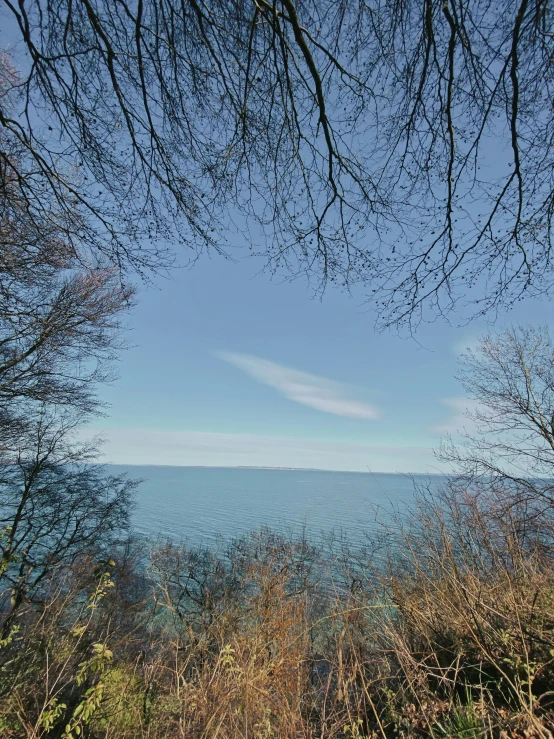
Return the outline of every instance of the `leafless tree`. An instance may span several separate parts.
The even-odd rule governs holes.
[[[15,170],[18,160],[12,155],[10,166],[5,165],[1,173],[3,185],[0,195],[0,446],[7,448],[18,440],[14,430],[26,419],[33,416],[32,404],[72,407],[82,413],[97,409],[94,391],[95,384],[111,379],[113,358],[121,344],[120,323],[122,312],[130,305],[133,289],[122,286],[120,276],[111,268],[96,267],[84,269],[75,247],[66,239],[61,215],[50,212],[42,216],[28,208],[25,200],[19,197]]]
[[[5,640],[24,606],[39,599],[62,568],[71,567],[80,556],[92,557],[110,548],[128,527],[133,484],[120,477],[111,476],[95,463],[95,446],[76,444],[77,428],[101,408],[95,392],[98,383],[111,379],[113,362],[121,343],[121,317],[133,297],[133,289],[125,286],[115,268],[102,265],[99,255],[88,265],[86,247],[71,239],[66,226],[69,218],[77,225],[79,218],[71,208],[48,210],[45,203],[39,209],[20,194],[19,177],[33,174],[23,167],[20,150],[5,147],[1,170],[0,201],[0,630]]]
[[[13,459],[0,465],[0,629],[5,639],[22,608],[40,600],[60,568],[68,568],[84,555],[100,557],[109,555],[115,544],[128,530],[133,488],[137,485],[121,476],[109,475],[101,466],[88,464],[94,457],[95,447],[75,444],[74,431],[79,420],[46,411],[34,419]]]
[[[552,518],[554,497],[554,347],[547,328],[516,327],[507,329],[498,334],[484,337],[476,350],[468,350],[462,360],[460,379],[476,406],[467,414],[470,427],[465,433],[463,444],[446,443],[441,450],[442,459],[453,463],[460,474],[460,481],[454,483],[455,490],[459,486],[496,492],[500,501],[526,506],[529,515]]]
[[[131,264],[140,270],[165,263],[170,242],[181,241],[199,251],[208,246],[225,252],[240,241],[267,256],[269,268],[307,275],[322,289],[328,281],[348,287],[362,282],[386,324],[415,322],[468,301],[474,313],[485,312],[528,295],[548,293],[552,285],[551,245],[553,193],[552,84],[554,40],[551,5],[545,0],[417,0],[321,1],[200,0],[30,0],[26,3],[3,2],[17,29],[14,50],[24,49],[19,81],[8,74],[0,117],[3,138],[17,143],[30,163],[18,181],[22,196],[39,209],[44,202],[78,209],[81,225],[67,230],[120,267]]]

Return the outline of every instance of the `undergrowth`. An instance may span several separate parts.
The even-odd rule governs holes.
[[[235,739],[372,739],[376,737],[551,738],[554,724],[554,581],[549,516],[543,512],[540,526],[513,506],[501,507],[498,496],[476,496],[460,489],[437,495],[421,493],[415,511],[390,523],[371,546],[349,548],[339,542],[317,548],[302,538],[287,537],[265,529],[231,543],[226,550],[208,551],[173,542],[125,543],[111,560],[82,559],[71,568],[56,572],[36,599],[23,605],[0,646],[0,732],[5,739],[43,737]]]

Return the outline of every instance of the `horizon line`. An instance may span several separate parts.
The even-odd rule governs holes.
[[[145,463],[146,464],[115,462],[98,462],[107,466],[146,467],[187,468],[194,469],[239,469],[262,470],[285,471],[311,471],[316,472],[365,474],[376,475],[401,475],[408,476],[412,475],[427,476],[445,476],[445,473],[437,472],[392,472],[368,470],[360,470],[330,469],[306,467],[298,467],[254,465],[189,465]]]

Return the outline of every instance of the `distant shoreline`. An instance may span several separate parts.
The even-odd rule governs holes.
[[[434,472],[390,472],[367,470],[334,470],[318,468],[292,467],[255,466],[239,465],[179,465],[124,463],[107,462],[102,464],[109,466],[128,467],[153,467],[183,469],[217,469],[240,470],[292,471],[309,472],[338,473],[376,475],[426,476],[444,477],[444,473]]]

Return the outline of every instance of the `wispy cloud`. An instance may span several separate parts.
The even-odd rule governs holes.
[[[463,337],[455,341],[451,348],[452,352],[458,357],[469,351],[476,353],[478,353],[482,338],[481,334],[478,335],[474,334],[467,334]]]
[[[444,433],[455,434],[465,432],[472,432],[476,430],[476,425],[471,415],[480,407],[476,400],[461,396],[442,399],[442,403],[449,408],[450,414],[440,424],[435,427],[435,430]]]
[[[382,416],[375,407],[362,401],[349,397],[349,387],[325,378],[300,371],[252,355],[228,352],[217,352],[217,356],[242,370],[259,382],[274,388],[288,399],[323,412],[346,417],[368,420],[377,420]]]

